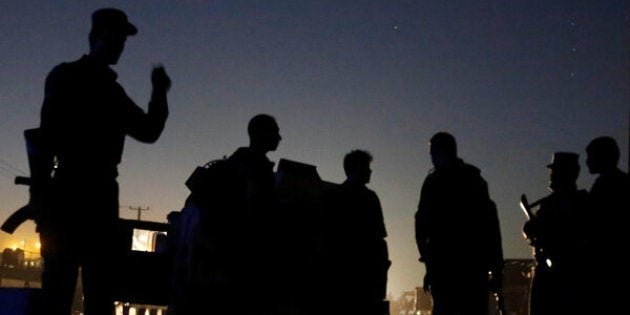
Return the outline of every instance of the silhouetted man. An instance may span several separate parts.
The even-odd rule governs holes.
[[[255,291],[243,306],[246,309],[254,310],[260,314],[276,314],[276,307],[275,303],[281,296],[277,286],[278,273],[277,250],[278,236],[274,234],[278,231],[277,203],[275,196],[275,187],[274,162],[270,161],[266,154],[277,149],[281,139],[278,125],[274,117],[267,114],[259,114],[250,119],[247,128],[249,139],[249,146],[238,148],[229,158],[230,162],[234,163],[244,190],[240,192],[243,202],[237,205],[235,210],[239,220],[237,248],[235,248],[232,266],[238,290],[251,289]]]
[[[630,210],[630,177],[618,167],[620,152],[617,143],[612,137],[602,136],[594,139],[589,143],[586,149],[587,156],[586,163],[591,174],[598,174],[590,190],[593,207],[591,214],[588,234],[592,241],[587,255],[589,263],[589,285],[596,295],[593,301],[597,301],[597,311],[601,313],[613,313],[625,308],[626,298],[630,292],[622,283],[628,282],[625,252],[621,249],[628,246],[630,239],[627,232],[628,214]]]
[[[266,154],[277,149],[281,138],[275,117],[265,114],[259,114],[250,119],[248,124],[249,146],[239,147],[230,157],[210,164],[205,172],[192,175],[186,183],[191,190],[174,232],[176,238],[174,267],[174,280],[168,313],[179,315],[197,314],[201,309],[211,314],[227,314],[237,312],[276,315],[274,308],[278,297],[277,256],[277,205],[275,195],[275,184],[274,163],[267,158]]]
[[[424,181],[415,218],[416,240],[420,255],[420,259],[425,265],[424,289],[430,291],[434,300],[433,315],[488,314],[488,293],[492,286],[501,286],[503,261],[501,237],[496,206],[489,196],[487,184],[480,174],[480,170],[476,167],[466,163],[458,157],[455,138],[451,134],[444,132],[438,132],[430,139],[430,155],[434,167]],[[493,278],[488,280],[490,272]]]
[[[343,183],[330,191],[327,197],[327,220],[324,234],[326,238],[327,258],[327,276],[330,280],[325,288],[326,300],[331,302],[330,308],[321,312],[328,314],[352,314],[383,315],[388,313],[386,301],[387,274],[390,264],[386,240],[387,234],[381,204],[377,194],[366,186],[370,181],[372,156],[368,151],[354,150],[344,155],[343,166],[347,178]]]
[[[59,64],[47,76],[41,116],[40,128],[56,165],[52,179],[34,178],[34,192],[45,191],[45,195],[35,194],[35,203],[44,203],[42,219],[38,222],[44,262],[42,282],[46,314],[70,315],[72,299],[79,271],[83,282],[85,315],[101,314],[110,315],[114,312],[113,297],[118,259],[125,249],[118,240],[119,205],[118,200],[117,166],[121,160],[125,138],[128,135],[141,142],[152,143],[158,139],[164,128],[168,114],[167,95],[171,82],[163,67],[154,68],[151,78],[153,89],[147,112],[134,103],[116,80],[118,75],[109,67],[116,64],[124,48],[127,37],[137,34],[137,28],[129,22],[125,13],[117,9],[105,8],[92,13],[92,26],[89,36],[90,51],[76,61]]]
[[[558,314],[585,314],[582,303],[587,301],[587,296],[580,297],[584,290],[583,279],[577,276],[584,267],[585,244],[585,216],[589,206],[588,193],[584,190],[578,190],[576,182],[579,174],[578,154],[569,152],[557,152],[553,154],[552,163],[546,166],[550,169],[549,189],[551,194],[538,201],[539,207],[534,216],[524,224],[523,231],[529,242],[535,249],[536,266],[532,286],[530,302],[530,311],[531,315]]]

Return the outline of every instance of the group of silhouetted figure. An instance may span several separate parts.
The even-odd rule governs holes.
[[[372,155],[366,150],[351,150],[342,160],[346,178],[342,184],[324,185],[320,182],[282,195],[277,191],[281,181],[266,153],[276,150],[281,140],[279,127],[273,115],[259,114],[250,119],[247,130],[250,142],[226,158],[195,170],[186,184],[192,190],[181,211],[168,214],[174,228],[168,235],[171,260],[168,314],[280,314],[388,314],[385,298],[389,260],[383,212],[377,194],[367,187],[371,174]],[[77,60],[57,65],[47,76],[37,142],[29,143],[30,201],[41,240],[44,269],[41,279],[45,314],[70,315],[76,281],[81,272],[85,315],[113,315],[116,286],[120,286],[116,274],[126,248],[121,247],[117,174],[126,135],[146,144],[158,141],[168,116],[167,95],[172,83],[162,66],[155,67],[151,76],[152,92],[146,113],[127,95],[110,66],[117,63],[128,37],[138,33],[123,11],[107,7],[93,12],[89,53]],[[531,297],[531,314],[615,314],[621,312],[626,283],[623,248],[628,244],[625,219],[629,208],[629,176],[618,168],[619,150],[614,138],[598,137],[586,147],[588,171],[599,175],[589,192],[577,188],[579,165],[577,153],[555,152],[550,168],[550,195],[526,207],[537,210],[522,229],[534,250],[537,263]],[[428,143],[433,167],[423,183],[415,219],[415,235],[420,257],[426,271],[423,287],[433,295],[433,315],[480,315],[489,313],[488,292],[500,292],[503,282],[503,254],[497,209],[479,169],[458,157],[455,137],[447,132],[436,132]]]
[[[616,314],[623,311],[628,290],[624,284],[628,281],[624,250],[630,240],[626,230],[627,218],[630,207],[630,181],[628,175],[618,168],[620,154],[618,145],[612,137],[603,136],[593,139],[586,147],[586,164],[590,173],[598,175],[589,191],[578,188],[576,182],[580,173],[579,154],[574,152],[555,152],[549,165],[549,186],[550,194],[531,205],[524,204],[524,208],[537,208],[523,227],[523,232],[533,249],[536,265],[531,294],[531,314]]]
[[[228,314],[251,310],[258,314],[386,314],[385,294],[389,264],[384,220],[379,197],[365,185],[370,181],[372,156],[365,150],[353,150],[346,155],[343,162],[347,179],[339,185],[319,181],[300,169],[298,164],[286,167],[281,164],[283,178],[279,178],[266,154],[277,148],[281,138],[276,120],[268,114],[260,114],[253,117],[248,124],[249,146],[239,148],[228,157],[197,169],[186,182],[191,191],[181,212],[172,212],[176,222],[171,232],[173,261],[172,297],[168,313],[179,314],[193,314],[203,308],[209,314]]]

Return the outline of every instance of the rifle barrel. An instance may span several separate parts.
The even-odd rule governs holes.
[[[20,176],[16,176],[14,180],[15,185],[25,185],[30,186],[31,182],[31,178],[30,177]]]

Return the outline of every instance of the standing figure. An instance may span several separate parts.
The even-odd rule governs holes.
[[[593,242],[589,244],[589,269],[594,270],[589,276],[589,288],[594,291],[597,303],[594,307],[598,314],[611,314],[617,312],[625,307],[626,298],[630,292],[626,287],[618,284],[628,281],[625,253],[621,248],[627,247],[630,241],[627,231],[628,214],[630,210],[630,176],[618,168],[618,164],[620,156],[620,151],[615,139],[607,136],[594,138],[589,144],[586,149],[587,156],[586,163],[591,174],[598,174],[590,190],[590,194],[592,201],[592,213],[589,226],[589,233]]]
[[[239,147],[228,159],[235,166],[242,189],[237,193],[242,196],[241,201],[234,208],[238,222],[235,239],[231,268],[236,284],[234,295],[238,295],[241,290],[252,290],[251,296],[245,303],[241,302],[246,310],[254,310],[257,314],[268,315],[276,314],[278,306],[276,302],[281,294],[279,290],[279,259],[278,242],[279,222],[277,201],[275,197],[276,182],[274,172],[274,162],[270,161],[266,154],[277,149],[282,138],[280,134],[278,124],[273,116],[266,114],[258,114],[251,118],[247,127],[249,139],[249,147]]]
[[[416,240],[420,256],[419,260],[425,264],[424,290],[428,290],[433,296],[433,315],[471,315],[488,314],[489,290],[499,290],[502,282],[503,260],[501,237],[498,216],[495,204],[490,198],[486,181],[482,177],[478,168],[466,163],[458,157],[455,138],[451,134],[444,132],[438,132],[430,139],[430,155],[434,167],[426,178],[422,186],[418,208],[415,217]]]
[[[331,303],[330,308],[322,312],[328,314],[353,314],[382,315],[388,313],[386,299],[387,274],[390,264],[386,240],[387,234],[381,204],[377,194],[366,186],[370,181],[372,156],[368,151],[354,150],[345,155],[343,166],[347,178],[342,184],[329,191],[326,200],[325,245],[327,253],[326,274],[328,286],[324,291],[329,293],[328,299]]]
[[[536,265],[532,285],[530,301],[530,311],[531,315],[558,314],[587,314],[581,310],[586,299],[580,299],[584,287],[579,276],[584,265],[585,243],[584,221],[589,201],[588,193],[584,190],[578,190],[576,182],[579,174],[578,154],[567,152],[557,152],[553,154],[552,163],[546,166],[550,169],[549,189],[551,194],[538,201],[539,207],[535,214],[524,224],[523,231],[529,242],[535,249]]]
[[[267,158],[267,153],[276,150],[282,138],[278,124],[273,116],[266,114],[258,114],[251,118],[247,126],[247,133],[249,137],[249,146],[238,148],[228,159],[236,169],[239,185],[237,195],[241,196],[239,201],[233,205],[234,218],[237,225],[229,225],[235,222],[227,222],[228,226],[232,226],[235,230],[230,234],[233,249],[228,254],[228,273],[234,284],[232,295],[235,303],[232,305],[264,315],[276,314],[277,308],[276,302],[281,294],[279,288],[278,235],[279,227],[278,208],[275,196],[276,183],[274,172],[274,163]],[[239,295],[242,290],[253,292],[247,300],[243,302]]]
[[[105,8],[92,13],[92,26],[89,36],[90,51],[76,61],[58,64],[47,76],[41,116],[40,130],[50,158],[36,163],[51,167],[44,171],[32,172],[31,204],[43,205],[38,222],[44,266],[42,277],[44,308],[47,314],[69,315],[79,272],[83,281],[84,307],[85,315],[114,314],[113,298],[115,287],[117,264],[126,249],[120,240],[117,166],[121,161],[125,139],[128,135],[141,142],[154,143],[163,131],[168,114],[167,93],[172,83],[162,67],[154,67],[151,78],[153,89],[147,112],[136,104],[117,81],[117,74],[109,67],[116,64],[124,48],[127,37],[137,34],[137,28],[129,22],[125,13],[117,9]]]
[[[267,158],[267,153],[276,150],[281,139],[275,118],[266,114],[259,114],[250,119],[247,129],[249,137],[249,146],[240,147],[228,157],[211,163],[202,171],[196,170],[186,182],[191,191],[174,229],[173,283],[171,287],[171,299],[167,314],[178,315],[198,314],[202,310],[209,314],[253,313],[265,315],[275,315],[279,284],[278,271],[278,218],[275,185],[274,163]]]

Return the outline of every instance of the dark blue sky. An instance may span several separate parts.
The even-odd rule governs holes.
[[[617,138],[622,150],[621,168],[627,171],[630,49],[630,14],[627,1],[344,1],[1,1],[0,6],[0,189],[0,221],[27,201],[27,188],[13,185],[13,176],[28,171],[22,131],[38,125],[45,76],[55,64],[76,59],[86,52],[91,11],[109,5],[124,9],[140,32],[129,40],[119,64],[114,67],[129,95],[145,109],[150,92],[149,74],[153,63],[162,62],[174,82],[170,95],[171,114],[162,138],[154,145],[140,144],[129,138],[120,168],[121,205],[150,207],[142,219],[164,221],[168,211],[180,210],[188,193],[183,183],[195,166],[231,153],[236,147],[247,144],[246,123],[252,115],[263,111],[277,117],[283,138],[278,151],[269,155],[275,161],[286,158],[316,165],[322,179],[334,182],[343,181],[342,156],[353,148],[367,149],[374,155],[372,189],[380,196],[385,215],[391,259],[389,290],[394,295],[420,284],[423,271],[413,238],[413,219],[422,181],[431,167],[427,143],[432,134],[443,129],[456,135],[463,159],[480,167],[499,209],[506,258],[529,257],[530,251],[520,232],[525,219],[517,203],[522,192],[534,200],[547,194],[547,165],[554,151],[573,151],[581,154],[582,171],[579,182],[581,188],[589,188],[594,178],[584,166],[584,148],[591,139],[604,134]],[[0,234],[0,247],[27,240],[27,247],[37,241],[33,225],[24,225],[14,235]],[[137,212],[121,209],[122,216],[133,219]]]

